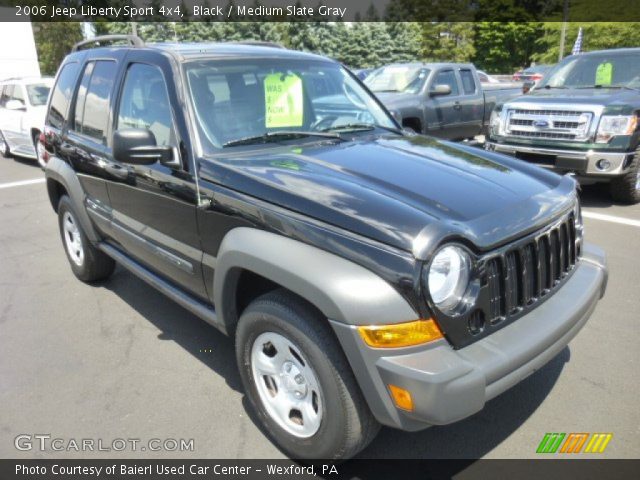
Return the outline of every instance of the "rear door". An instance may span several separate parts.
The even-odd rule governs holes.
[[[452,139],[460,137],[461,107],[460,103],[461,97],[461,93],[456,73],[453,68],[448,67],[439,70],[433,75],[426,91],[427,96],[436,85],[447,85],[452,89],[450,94],[431,97],[427,105],[428,134],[447,139]]]
[[[21,86],[17,84],[6,84],[0,98],[0,128],[6,141],[9,146],[15,153],[19,153],[23,147],[24,141],[21,134],[21,118],[24,114],[24,111],[18,110],[11,110],[6,108],[7,103],[12,100],[22,101],[24,107],[26,108],[24,101],[24,97],[21,93]]]
[[[154,271],[202,298],[206,298],[202,272],[202,253],[196,221],[197,193],[193,170],[190,166],[189,148],[183,109],[179,102],[174,72],[168,59],[157,54],[149,59],[149,54],[133,50],[129,53],[117,105],[114,112],[113,129],[142,128],[151,130],[158,145],[169,145],[173,147],[174,155],[179,161],[179,165],[171,166],[158,162],[150,165],[126,165],[110,159],[122,173],[119,177],[113,176],[108,184],[113,220],[113,237],[128,253]]]
[[[110,201],[107,190],[106,183],[110,177],[109,168],[109,159],[111,155],[111,149],[108,143],[110,132],[110,113],[113,102],[113,94],[120,64],[116,58],[101,58],[88,60],[83,66],[79,84],[69,114],[66,132],[59,151],[75,169],[86,196],[86,206],[91,218],[101,232],[110,234]]]
[[[484,98],[481,86],[476,80],[474,73],[471,68],[460,68],[458,72],[462,89],[460,100],[460,122],[459,130],[463,138],[471,138],[481,133],[483,125],[484,111]]]

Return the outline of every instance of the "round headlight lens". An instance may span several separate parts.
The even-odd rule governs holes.
[[[448,311],[454,309],[460,303],[469,283],[471,262],[469,256],[462,248],[455,246],[447,246],[438,251],[431,263],[428,274],[428,287],[432,300],[441,311]]]

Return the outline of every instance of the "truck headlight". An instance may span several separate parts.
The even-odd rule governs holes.
[[[635,130],[638,124],[638,119],[636,115],[615,115],[603,115],[600,120],[596,136],[596,143],[607,143],[613,137],[617,135],[631,135]]]
[[[428,268],[426,282],[428,290],[432,300],[438,309],[446,313],[451,313],[462,301],[470,281],[471,260],[468,253],[460,247],[453,245],[449,245],[440,249],[433,258]]]
[[[501,116],[501,112],[495,109],[491,112],[489,124],[490,126],[490,133],[493,135],[499,135],[500,133]]]

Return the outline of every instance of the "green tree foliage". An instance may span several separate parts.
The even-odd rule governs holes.
[[[518,68],[529,66],[532,56],[536,51],[536,39],[543,33],[542,24],[537,22],[481,22],[474,24],[475,36],[473,62],[480,68],[491,73],[509,73]]]
[[[55,75],[58,67],[63,59],[71,50],[74,44],[83,39],[82,28],[81,24],[76,22],[33,22],[33,28],[40,69],[42,75]]]

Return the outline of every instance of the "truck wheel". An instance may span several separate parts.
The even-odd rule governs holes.
[[[611,181],[610,188],[610,192],[613,199],[623,203],[634,204],[640,202],[640,150],[635,152],[636,153],[629,170],[626,174]]]
[[[0,155],[1,155],[5,158],[9,158],[11,155],[10,148],[3,135],[1,131],[0,134]]]
[[[348,363],[325,318],[298,297],[283,290],[277,290],[257,298],[247,307],[240,318],[236,334],[236,357],[245,391],[261,423],[269,436],[290,458],[307,459],[330,459],[349,458],[368,445],[378,432],[379,425],[372,415],[357,385]]]
[[[59,227],[63,245],[72,270],[76,277],[85,282],[91,282],[107,278],[113,273],[115,266],[115,261],[93,246],[85,235],[74,211],[72,203],[69,197],[65,195],[60,198],[58,209],[59,223]]]

